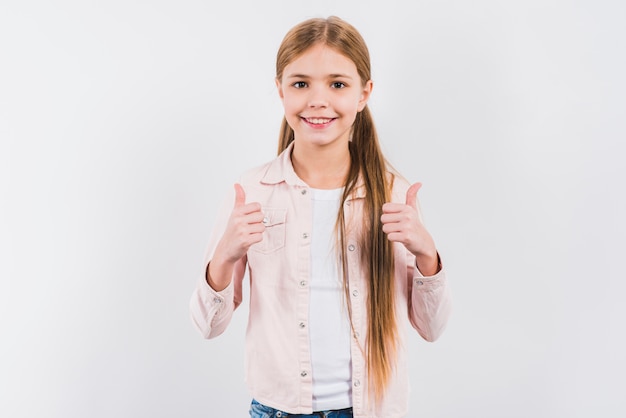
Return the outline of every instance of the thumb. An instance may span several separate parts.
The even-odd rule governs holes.
[[[235,202],[234,207],[239,207],[245,205],[245,194],[244,190],[240,184],[236,183],[234,184],[235,192]]]
[[[417,193],[422,186],[422,185],[423,184],[418,182],[411,185],[407,191],[406,198],[406,204],[414,209],[417,209]]]

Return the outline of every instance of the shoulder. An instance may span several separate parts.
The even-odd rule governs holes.
[[[272,160],[266,163],[245,172],[241,177],[242,185],[253,185],[274,186],[282,183],[286,183],[292,185],[306,186],[296,175],[291,162],[291,145],[279,155]]]
[[[406,193],[411,184],[410,184],[408,180],[397,172],[395,171],[387,170],[387,176],[388,180],[391,187],[391,195],[392,201],[404,202],[406,198]]]
[[[240,182],[244,187],[247,185],[254,185],[258,184],[264,178],[268,171],[274,160],[272,160],[247,170],[240,176]]]

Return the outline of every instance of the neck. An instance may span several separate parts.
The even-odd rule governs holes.
[[[345,147],[338,147],[309,149],[308,147],[302,146],[296,142],[292,152],[291,158],[294,169],[297,175],[306,183],[311,187],[321,189],[334,189],[344,187],[350,166],[350,155],[347,143]]]

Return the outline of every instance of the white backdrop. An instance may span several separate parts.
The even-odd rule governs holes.
[[[413,336],[411,417],[626,417],[625,275],[620,265],[626,249],[624,142],[626,138],[626,4],[620,0],[326,1],[269,0],[241,2],[112,0],[105,2],[4,0],[0,6],[0,256],[0,417],[246,417],[249,400],[243,380],[243,345],[247,308],[243,305],[227,332],[216,340],[204,341],[189,321],[188,300],[202,269],[201,261],[218,202],[240,172],[274,157],[281,112],[273,81],[275,52],[286,30],[306,17],[339,15],[359,28],[371,48],[375,85],[371,106],[387,157],[408,179],[425,183],[420,195],[426,221],[443,254],[455,301],[453,318],[444,336],[433,345]]]

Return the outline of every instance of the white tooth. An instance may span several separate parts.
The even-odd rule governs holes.
[[[324,124],[329,122],[330,120],[331,119],[327,119],[311,118],[313,119],[308,119],[310,123],[315,124]]]

